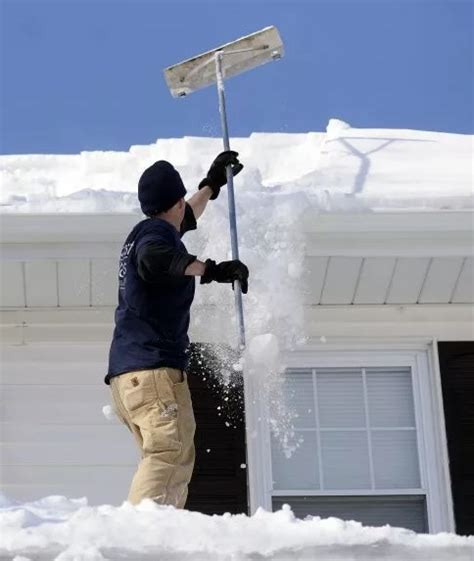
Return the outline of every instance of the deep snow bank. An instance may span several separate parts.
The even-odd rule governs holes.
[[[315,210],[332,212],[386,209],[453,209],[472,208],[472,176],[473,136],[408,130],[355,129],[341,121],[332,118],[325,133],[285,134],[277,133],[253,134],[248,138],[232,138],[232,147],[238,150],[246,167],[236,183],[240,198],[248,192],[305,192]],[[86,152],[76,155],[34,155],[0,156],[1,203],[3,212],[118,212],[139,211],[136,198],[136,185],[141,172],[157,159],[168,159],[179,169],[189,190],[193,191],[217,153],[223,149],[220,139],[187,137],[180,139],[161,139],[149,146],[132,146],[128,152]]]
[[[68,500],[63,497],[49,497],[38,501],[21,505],[10,502],[4,498],[0,503],[0,557],[18,555],[17,560],[80,561],[128,560],[193,561],[253,561],[267,559],[283,561],[350,561],[384,560],[397,561],[471,561],[474,555],[474,537],[461,537],[449,534],[418,535],[410,531],[386,526],[377,528],[365,527],[356,522],[345,522],[335,518],[321,519],[317,517],[304,520],[295,519],[288,506],[273,514],[261,510],[251,517],[240,515],[208,516],[198,513],[157,506],[151,501],[145,501],[136,508],[125,502],[121,507],[108,506],[88,507],[84,499]]]

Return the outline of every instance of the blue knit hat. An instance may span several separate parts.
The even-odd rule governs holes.
[[[157,161],[143,172],[138,184],[138,196],[141,206],[142,211],[145,215],[150,216],[168,210],[182,198],[184,197],[187,191],[177,170],[168,161]]]

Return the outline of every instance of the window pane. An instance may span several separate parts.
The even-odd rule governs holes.
[[[317,390],[320,427],[325,428],[362,428],[366,426],[362,374],[360,369],[334,369],[316,370]]]
[[[315,422],[313,377],[311,370],[292,370],[287,373],[284,383],[284,393],[289,410],[297,416],[293,420],[294,428],[315,428],[316,424]]]
[[[391,496],[339,497],[313,497],[309,496],[299,497],[273,497],[273,511],[279,510],[285,504],[290,504],[295,515],[299,518],[303,518],[308,515],[319,516],[323,518],[332,516],[348,520],[355,520],[365,525],[380,526],[387,524],[396,527],[404,527],[421,533],[428,532],[425,500],[425,496]]]
[[[414,489],[420,487],[420,480],[416,434],[416,430],[395,431],[397,430],[389,431],[375,430],[371,432],[374,467],[375,485],[377,489]]]
[[[385,368],[383,369],[368,368],[366,371],[367,387],[370,421],[371,426],[383,428],[388,427],[415,427],[414,405],[411,372],[410,368],[396,369]]]
[[[365,431],[321,431],[322,462],[323,466],[324,489],[331,490],[354,489],[371,489],[367,435]]]
[[[296,439],[305,439],[300,445],[292,454],[290,458],[286,457],[282,450],[281,444],[276,439],[272,437],[271,445],[272,453],[273,485],[273,489],[297,489],[302,490],[315,489],[319,489],[319,476],[316,431],[296,431]]]

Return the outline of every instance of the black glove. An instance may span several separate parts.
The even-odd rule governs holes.
[[[199,189],[209,186],[213,192],[213,194],[210,198],[212,200],[216,199],[220,192],[220,188],[227,183],[226,169],[230,164],[233,176],[237,175],[244,167],[239,161],[237,157],[238,153],[230,150],[221,153],[216,157],[209,170],[206,177],[199,183]]]
[[[232,287],[234,288],[234,282],[239,281],[243,295],[246,294],[248,290],[248,283],[249,271],[246,265],[239,260],[226,261],[218,264],[214,261],[208,258],[205,263],[206,266],[204,274],[201,278],[200,284],[206,284],[215,281],[219,283],[232,283]]]

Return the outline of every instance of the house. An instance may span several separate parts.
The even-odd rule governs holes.
[[[254,135],[234,142],[247,167],[238,201],[244,201],[239,218],[242,252],[256,278],[254,300],[245,300],[249,332],[282,334],[284,325],[301,335],[296,345],[283,345],[276,358],[286,371],[279,379],[261,363],[240,374],[236,356],[227,360],[222,346],[231,348],[234,335],[232,298],[229,292],[201,290],[194,309],[191,335],[194,345],[189,377],[198,425],[196,466],[188,507],[211,513],[278,509],[287,502],[298,517],[310,514],[355,519],[369,525],[391,524],[425,532],[474,533],[474,383],[472,137],[419,131],[360,130],[332,120],[326,133]],[[157,158],[170,159],[183,173],[186,185],[197,178],[221,145],[213,139],[169,139],[122,153],[85,153],[75,156],[1,156],[4,190],[1,238],[2,259],[1,278],[1,490],[19,501],[48,495],[87,496],[91,504],[122,502],[138,458],[133,441],[118,421],[107,420],[101,410],[110,400],[108,388],[103,383],[116,303],[118,254],[127,233],[140,218],[131,191],[141,170]],[[203,227],[204,235],[192,241],[198,254],[226,253],[225,202],[222,198]]]

